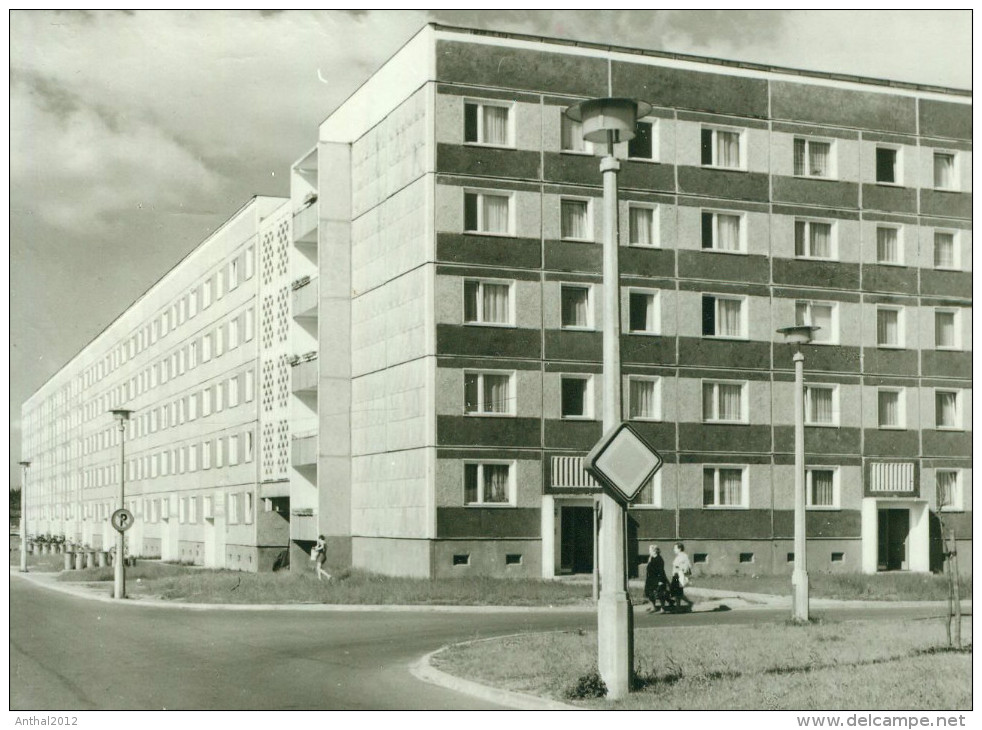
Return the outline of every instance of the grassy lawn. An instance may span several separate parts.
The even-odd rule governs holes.
[[[907,600],[947,600],[947,577],[941,574],[883,573],[872,575],[852,573],[833,574],[812,572],[809,576],[810,597],[846,600],[882,600],[886,601]],[[694,579],[693,587],[699,587],[746,592],[780,595],[791,595],[790,576],[763,575],[759,576],[740,575],[730,576],[717,576],[699,575]],[[960,578],[960,591],[963,598],[971,598],[972,580],[970,576]]]
[[[863,622],[828,622],[803,626],[779,624],[636,630],[635,652],[640,688],[624,700],[613,702],[603,699],[572,700],[565,694],[582,677],[596,670],[596,634],[592,632],[564,632],[525,635],[459,645],[435,656],[433,665],[452,674],[495,686],[569,702],[585,707],[618,709],[753,710],[944,710],[971,709],[971,618],[967,618],[962,631],[966,652],[947,651],[944,624],[940,619]]]
[[[33,553],[28,555],[27,563],[28,571],[43,572],[57,572],[63,569],[64,563],[64,556],[61,554],[47,554],[41,555],[37,553]],[[19,566],[20,556],[18,548],[10,551],[10,566]]]

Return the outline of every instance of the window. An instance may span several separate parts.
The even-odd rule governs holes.
[[[465,209],[464,213],[464,231],[469,232],[502,235],[509,235],[512,229],[511,222],[511,196],[506,194],[497,194],[477,192],[464,192]]]
[[[795,256],[799,258],[811,258],[830,259],[834,258],[835,252],[833,236],[833,225],[828,222],[795,219]]]
[[[212,302],[213,288],[212,280],[210,279],[202,283],[202,308],[206,308],[210,306]]]
[[[945,190],[957,190],[955,170],[955,155],[951,153],[934,152],[934,188]]]
[[[935,345],[937,349],[958,349],[957,327],[956,325],[957,319],[957,311],[951,310],[935,309]]]
[[[561,112],[561,150],[565,152],[572,152],[592,154],[593,150],[593,144],[583,139],[582,123],[569,119],[566,114]]]
[[[193,444],[188,447],[188,472],[195,472],[197,469],[198,444]]]
[[[795,302],[795,325],[800,326],[808,325],[818,327],[812,334],[812,342],[819,344],[835,344],[838,339],[838,309],[836,303],[799,300]]]
[[[204,441],[201,445],[201,454],[202,470],[206,470],[211,468],[211,441]]]
[[[202,417],[206,417],[210,415],[212,410],[212,392],[210,388],[206,388],[201,392],[202,402]]]
[[[511,475],[512,465],[508,463],[464,463],[464,504],[513,504],[513,491]]]
[[[895,308],[877,307],[876,313],[877,319],[877,345],[883,347],[903,347],[902,310]]]
[[[703,503],[705,507],[746,507],[746,491],[744,483],[745,467],[705,467],[703,471]]]
[[[636,246],[657,246],[657,224],[654,208],[631,204],[628,208],[629,230],[629,244]]]
[[[958,404],[958,391],[936,390],[935,395],[936,419],[936,427],[939,429],[961,429]]]
[[[704,422],[746,422],[746,384],[742,382],[730,382],[704,381],[702,387],[703,396],[702,407],[702,416]]]
[[[230,435],[228,438],[228,466],[236,466],[239,462],[239,437],[236,435]]]
[[[240,494],[229,494],[228,519],[228,524],[238,524],[240,520]]]
[[[630,506],[631,509],[638,508],[661,508],[662,502],[661,472],[658,472],[643,486]]]
[[[246,492],[244,495],[244,522],[247,524],[252,524],[253,520],[254,506],[253,500],[255,496],[250,492]]]
[[[877,393],[878,411],[878,422],[879,428],[894,428],[901,429],[905,427],[905,401],[903,389],[894,389],[880,388]]]
[[[900,243],[900,231],[897,227],[878,226],[876,230],[876,262],[883,264],[888,264],[899,265],[903,263],[902,250]]]
[[[254,379],[254,374],[252,370],[245,371],[244,384],[244,402],[251,402],[254,397],[255,388]]]
[[[198,520],[198,505],[199,497],[188,497],[188,522],[191,524],[197,524]]]
[[[832,147],[830,142],[809,139],[798,138],[794,140],[794,176],[829,178],[833,176],[831,151]]]
[[[561,327],[566,328],[583,328],[588,329],[593,327],[593,322],[591,302],[591,288],[587,286],[561,285]]]
[[[634,159],[653,160],[655,155],[653,128],[653,123],[648,121],[639,121],[636,125],[634,138],[628,142],[628,157]]]
[[[222,326],[217,327],[214,333],[215,343],[215,357],[219,357],[224,353],[225,347],[225,329],[223,324]]]
[[[222,298],[224,294],[224,280],[223,271],[219,270],[214,276],[215,290],[215,299],[218,300]]]
[[[211,359],[212,353],[212,334],[206,334],[202,339],[202,362],[207,362]]]
[[[195,393],[188,395],[187,408],[187,417],[188,421],[194,421],[197,417],[197,409],[198,395]]]
[[[703,295],[702,299],[703,331],[703,336],[728,337],[741,338],[746,336],[746,320],[744,302],[744,298],[734,298],[715,295]]]
[[[807,468],[806,473],[806,482],[807,508],[837,508],[839,503],[837,473],[835,469],[821,468]]]
[[[957,251],[955,244],[955,233],[946,231],[935,231],[934,236],[934,267],[938,269],[958,269]]]
[[[227,384],[228,402],[228,407],[232,408],[237,406],[239,402],[239,378],[236,376],[229,379]]]
[[[643,333],[656,334],[658,330],[658,300],[657,293],[644,291],[629,291],[629,331],[635,333]]]
[[[642,420],[659,420],[661,416],[660,399],[660,380],[657,378],[629,377],[629,415],[631,419]]]
[[[591,385],[592,381],[590,377],[572,376],[561,376],[561,417],[566,418],[592,418],[592,390]]]
[[[590,201],[582,199],[562,199],[560,203],[561,211],[561,238],[576,240],[593,240],[593,235],[590,212]]]
[[[709,212],[703,211],[702,216],[702,248],[730,252],[744,251],[742,228],[742,216],[738,214]]]
[[[480,280],[464,280],[464,322],[474,324],[513,324],[513,312],[511,304],[511,283]]]
[[[214,463],[216,468],[222,468],[225,463],[225,439],[220,437],[214,441],[214,455],[215,459]]]
[[[899,150],[895,148],[881,147],[877,147],[875,159],[876,169],[876,182],[881,183],[898,184],[900,180],[899,159]]]
[[[228,284],[229,292],[238,286],[238,276],[239,272],[237,259],[233,259],[229,264],[228,277]]]
[[[214,389],[214,410],[216,413],[221,412],[224,408],[224,384],[220,382],[215,384]]]
[[[252,462],[254,454],[254,435],[250,430],[244,433],[244,454],[243,461],[247,463]]]
[[[836,386],[818,385],[808,385],[805,389],[805,422],[809,425],[838,425],[838,395]]]
[[[189,344],[188,357],[188,366],[191,370],[196,367],[198,362],[199,343],[197,341],[193,341]]]
[[[947,511],[961,511],[963,507],[961,478],[959,470],[938,469],[935,473],[936,487],[936,504],[938,510]]]
[[[254,336],[255,317],[253,308],[250,308],[245,311],[244,318],[244,337],[245,341],[251,341]]]
[[[740,131],[704,128],[701,133],[701,162],[703,166],[737,169],[744,167],[741,141],[741,135]]]
[[[237,347],[239,343],[239,319],[235,318],[228,323],[228,349],[231,350]]]
[[[501,146],[511,146],[511,105],[491,102],[469,102],[464,102],[464,139],[465,143]]]
[[[512,384],[513,374],[507,373],[464,373],[464,388],[465,414],[511,414],[515,412],[512,394]]]
[[[191,319],[196,316],[198,309],[198,294],[197,289],[193,289],[188,294],[188,315]]]

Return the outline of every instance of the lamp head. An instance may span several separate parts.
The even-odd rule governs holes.
[[[777,331],[785,336],[785,341],[792,344],[798,345],[807,344],[812,341],[814,332],[821,328],[820,327],[811,325],[796,325],[777,329]]]
[[[114,409],[110,411],[113,416],[117,421],[121,423],[129,420],[130,416],[133,412],[132,410],[124,409]]]
[[[20,466],[27,468],[31,465],[31,461],[27,460],[22,461],[18,462]]]
[[[627,98],[597,98],[576,103],[565,110],[566,117],[574,121],[581,122],[584,140],[596,143],[605,143],[608,138],[608,132],[612,132],[614,143],[629,141],[636,136],[637,119],[650,113],[652,106],[645,102]]]

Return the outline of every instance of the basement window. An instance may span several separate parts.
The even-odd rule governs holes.
[[[739,563],[754,563],[754,553],[750,552],[739,553]]]
[[[520,554],[506,554],[505,559],[505,565],[521,565],[523,556]]]
[[[844,562],[844,552],[831,552],[831,562]]]
[[[454,566],[465,565],[469,565],[469,561],[470,557],[469,554],[454,554],[452,559],[452,563]]]
[[[704,564],[708,562],[708,553],[694,553],[693,558],[693,564]]]
[[[788,563],[793,563],[794,561],[794,553],[792,552],[788,552],[787,554],[787,558],[786,558]]]

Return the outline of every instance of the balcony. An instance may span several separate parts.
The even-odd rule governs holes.
[[[293,467],[315,466],[317,462],[317,433],[312,434],[297,436],[292,439],[291,462]]]
[[[291,362],[291,387],[294,394],[314,392],[317,390],[318,371],[316,351],[310,359],[301,359],[295,362]]]
[[[318,294],[317,276],[312,279],[308,276],[304,276],[292,283],[292,313],[294,318],[317,316]]]
[[[312,508],[297,508],[291,510],[290,519],[290,537],[294,540],[302,540],[313,541],[317,539],[317,516]]]
[[[293,233],[294,241],[298,243],[311,244],[316,245],[317,241],[318,215],[319,208],[316,204],[316,198],[294,214],[293,221]]]

